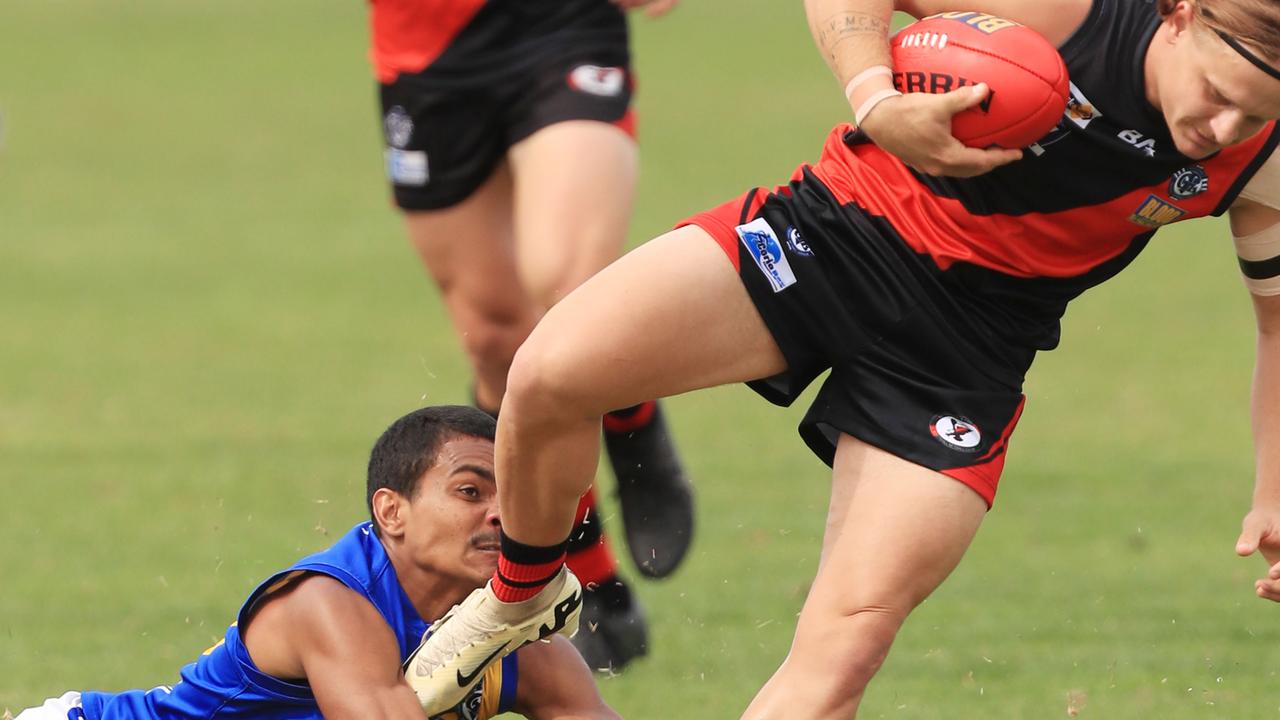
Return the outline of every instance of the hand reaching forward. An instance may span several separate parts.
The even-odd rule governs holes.
[[[1236,551],[1242,558],[1259,551],[1270,567],[1266,575],[1255,582],[1255,591],[1259,597],[1280,603],[1280,508],[1254,508],[1245,517],[1242,523],[1242,532],[1237,542]]]

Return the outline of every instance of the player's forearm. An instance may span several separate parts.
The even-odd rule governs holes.
[[[425,716],[414,692],[407,684],[402,683],[393,686],[353,688],[351,692],[316,692],[318,703],[326,720],[366,720],[370,718],[384,718],[388,720],[422,720]]]
[[[1254,507],[1280,507],[1280,329],[1274,328],[1268,329],[1260,328],[1257,343],[1257,354],[1252,393],[1252,421],[1255,446],[1256,480],[1253,501]]]
[[[805,5],[808,22],[814,40],[828,66],[836,76],[842,87],[863,70],[871,66],[891,64],[888,37],[894,4],[891,0],[806,0]]]

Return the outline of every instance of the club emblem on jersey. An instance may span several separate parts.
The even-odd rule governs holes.
[[[412,135],[413,127],[412,119],[403,107],[398,105],[391,107],[384,117],[384,132],[387,143],[392,147],[402,149],[406,147]]]
[[[1130,221],[1148,228],[1155,229],[1179,219],[1185,214],[1185,210],[1152,194],[1148,196],[1129,218]]]
[[[623,90],[625,82],[625,70],[621,67],[604,67],[592,65],[582,65],[575,67],[568,75],[568,85],[575,90],[603,97],[614,97],[620,95]]]
[[[786,241],[787,245],[795,254],[806,257],[812,256],[813,252],[798,230],[793,226],[788,226],[786,233]]]
[[[1092,121],[1098,118],[1102,115],[1074,83],[1069,83],[1068,101],[1062,117],[1057,125],[1047,135],[1031,145],[1028,149],[1036,156],[1043,155],[1047,147],[1067,137],[1069,133],[1068,125],[1074,125],[1081,129],[1086,129]]]
[[[1200,164],[1194,164],[1178,170],[1172,176],[1168,188],[1168,193],[1174,200],[1186,199],[1205,192],[1209,189],[1209,179],[1206,171]]]
[[[762,217],[734,228],[746,249],[768,280],[775,294],[796,283],[797,281],[779,240],[771,226]]]
[[[966,418],[947,415],[942,415],[934,418],[930,425],[930,432],[937,440],[951,449],[963,452],[975,452],[981,443],[981,434],[977,426]]]
[[[1073,83],[1069,83],[1069,93],[1067,106],[1064,112],[1065,117],[1082,129],[1086,128],[1095,119],[1102,115],[1078,87]]]

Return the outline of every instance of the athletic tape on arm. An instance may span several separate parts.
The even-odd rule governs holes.
[[[1265,229],[1246,236],[1233,236],[1238,260],[1246,287],[1254,294],[1266,296],[1280,295],[1280,221]],[[1273,154],[1250,180],[1241,192],[1240,197],[1280,211],[1280,155]]]

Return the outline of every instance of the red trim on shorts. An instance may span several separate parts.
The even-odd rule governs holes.
[[[1012,418],[990,450],[981,458],[979,463],[963,467],[939,470],[940,472],[968,486],[981,496],[989,508],[993,505],[994,499],[1007,454],[1008,441],[1023,411],[1026,399],[1024,394]]]
[[[604,415],[602,420],[604,429],[612,433],[622,433],[637,430],[648,425],[652,420],[657,408],[656,401],[651,400],[641,404],[637,410],[627,415],[621,416],[610,413]]]
[[[633,139],[637,139],[637,118],[634,108],[628,107],[623,117],[613,122],[612,124],[622,130]]]
[[[676,224],[675,228],[694,225],[706,231],[720,246],[732,264],[735,270],[740,272],[739,241],[735,228],[753,219],[768,196],[767,191],[757,188],[708,210],[689,217]]]

